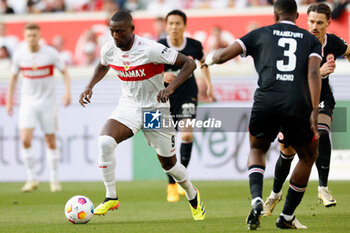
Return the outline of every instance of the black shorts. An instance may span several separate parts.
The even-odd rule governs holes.
[[[330,117],[332,117],[334,108],[335,106],[335,101],[332,91],[325,96],[325,97],[320,99],[319,109],[319,113],[321,114],[325,114],[329,116]]]
[[[251,135],[257,138],[263,138],[270,141],[273,142],[280,131],[280,142],[286,144],[284,145],[301,146],[306,145],[310,143],[314,135],[310,127],[309,116],[304,115],[300,116],[295,116],[287,115],[288,112],[274,111],[263,109],[252,109],[249,125],[249,131]]]
[[[170,111],[174,121],[175,122],[179,121],[186,118],[192,119],[196,118],[196,113],[198,101],[197,100],[197,96],[186,96],[184,99],[184,96],[171,96],[170,101]]]

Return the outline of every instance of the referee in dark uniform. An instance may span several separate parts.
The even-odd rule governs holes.
[[[319,135],[317,129],[317,117],[321,86],[320,65],[322,59],[320,42],[307,31],[296,26],[295,21],[298,16],[296,2],[292,0],[276,0],[274,7],[274,17],[276,24],[255,30],[244,36],[228,47],[213,54],[209,54],[205,63],[209,65],[215,63],[220,64],[240,54],[251,55],[254,59],[254,64],[259,75],[258,86],[254,96],[254,102],[249,123],[250,141],[250,151],[248,161],[250,191],[252,196],[251,211],[247,219],[248,228],[254,230],[259,227],[263,206],[262,193],[266,154],[267,151],[279,132],[282,132],[281,141],[295,148],[299,157],[299,161],[292,174],[288,192],[283,210],[276,222],[276,226],[280,228],[307,228],[295,218],[294,213],[302,198],[307,185],[312,166],[317,157],[317,148]]]
[[[166,28],[169,35],[164,39],[159,40],[158,42],[168,47],[172,48],[193,59],[194,60],[198,60],[201,64],[204,63],[204,56],[202,44],[198,41],[184,36],[187,20],[185,13],[179,10],[173,10],[166,15]],[[182,85],[178,87],[170,97],[170,111],[173,117],[174,122],[191,120],[196,118],[197,98],[198,90],[194,74],[192,74]],[[181,164],[187,167],[190,161],[193,142],[193,136],[191,127],[176,129],[181,131],[181,144],[180,148]],[[174,179],[170,176],[168,176],[169,180],[167,191],[167,201],[171,202],[175,202],[179,200],[179,194],[183,195],[185,194],[181,187],[176,184]],[[165,85],[166,86],[172,81],[180,70],[181,67],[165,64],[164,69],[165,73],[164,77]],[[214,96],[208,68],[204,67],[202,70],[207,86],[207,93],[208,101],[211,102],[214,100]]]

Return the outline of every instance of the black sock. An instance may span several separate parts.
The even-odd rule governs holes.
[[[253,199],[257,197],[262,197],[263,182],[264,174],[265,167],[257,165],[253,165],[248,168],[249,172],[249,180],[250,190],[252,198]]]
[[[194,209],[196,209],[198,204],[197,201],[197,194],[194,199],[190,200],[189,201],[191,205]]]
[[[169,185],[170,184],[175,184],[176,182],[173,177],[167,174],[169,182],[168,180]]]
[[[185,142],[187,143],[182,142],[180,147],[181,163],[185,167],[187,168],[188,165],[191,157],[191,154],[193,142],[192,141],[190,142]]]
[[[106,197],[103,202],[104,203],[110,200],[118,200],[118,197],[114,198],[110,198]]]
[[[282,213],[288,215],[293,215],[294,211],[301,201],[306,189],[306,187],[301,187],[290,183],[288,192]]]
[[[281,151],[280,150],[280,155],[276,163],[275,168],[274,175],[273,192],[278,193],[282,190],[283,183],[284,183],[290,171],[291,164],[295,155],[296,154],[290,155],[286,155]]]
[[[319,179],[319,186],[324,186],[325,188],[328,184],[328,179],[330,162],[331,152],[331,144],[329,135],[329,131],[330,129],[327,124],[318,123],[318,128],[320,135],[319,144],[318,149],[319,155],[316,161],[316,166],[318,171]]]

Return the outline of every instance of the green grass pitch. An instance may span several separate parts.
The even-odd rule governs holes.
[[[109,212],[104,216],[94,216],[90,222],[84,225],[74,225],[67,221],[64,214],[64,207],[66,202],[70,197],[80,194],[89,197],[96,207],[104,198],[105,190],[102,182],[88,182],[62,183],[63,191],[59,193],[50,193],[48,183],[41,183],[39,189],[31,193],[20,193],[20,189],[23,183],[0,183],[0,232],[26,232],[30,233],[53,232],[79,232],[83,233],[90,232],[153,232],[245,232],[249,232],[246,225],[245,220],[250,209],[250,198],[248,186],[248,181],[196,181],[192,182],[199,188],[207,209],[207,215],[205,221],[193,222],[188,202],[183,196],[178,203],[166,203],[166,181],[146,181],[118,182],[117,187],[120,204],[119,210]],[[330,187],[338,202],[337,206],[328,209],[319,204],[317,200],[317,184],[314,180],[309,185],[302,202],[296,211],[296,215],[300,222],[306,225],[309,229],[302,231],[309,232],[326,232],[335,233],[350,232],[350,181],[330,181]],[[271,217],[262,217],[260,232],[271,232],[284,231],[275,228],[275,222],[283,207],[284,199],[276,208]],[[269,193],[272,185],[272,180],[265,180],[264,200]],[[283,192],[288,193],[286,183]]]

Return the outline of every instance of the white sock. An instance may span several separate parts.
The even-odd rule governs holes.
[[[278,198],[282,191],[278,192],[280,193],[276,193],[273,191],[272,190],[269,197],[273,199],[274,199]]]
[[[328,191],[328,186],[318,186],[318,192],[322,192],[320,191],[324,190]]]
[[[29,182],[30,181],[34,181],[37,179],[36,174],[35,168],[36,164],[36,159],[33,153],[33,152],[32,148],[26,148],[28,149],[22,148],[22,155],[25,167],[27,172]]]
[[[257,197],[253,199],[252,198],[251,205],[252,207],[254,203],[259,200],[260,201],[262,202],[260,203],[264,203],[263,199],[261,197]]]
[[[177,162],[170,170],[166,171],[165,172],[169,175],[171,175],[180,186],[185,190],[187,199],[189,200],[193,200],[196,196],[197,193],[192,184],[188,176],[188,173],[185,167],[179,162]]]
[[[284,217],[286,221],[291,221],[293,219],[294,215],[288,215],[281,213],[281,217],[282,215]]]
[[[49,149],[48,147],[47,152],[47,154],[48,166],[50,170],[50,182],[58,182],[58,177],[57,173],[58,169],[58,165],[60,161],[60,154],[58,149]]]
[[[98,163],[103,179],[106,189],[106,197],[109,198],[115,198],[117,197],[116,192],[115,175],[116,161],[114,153],[114,151],[117,145],[117,143],[114,138],[106,135],[101,135],[103,136],[99,136],[99,159]]]

